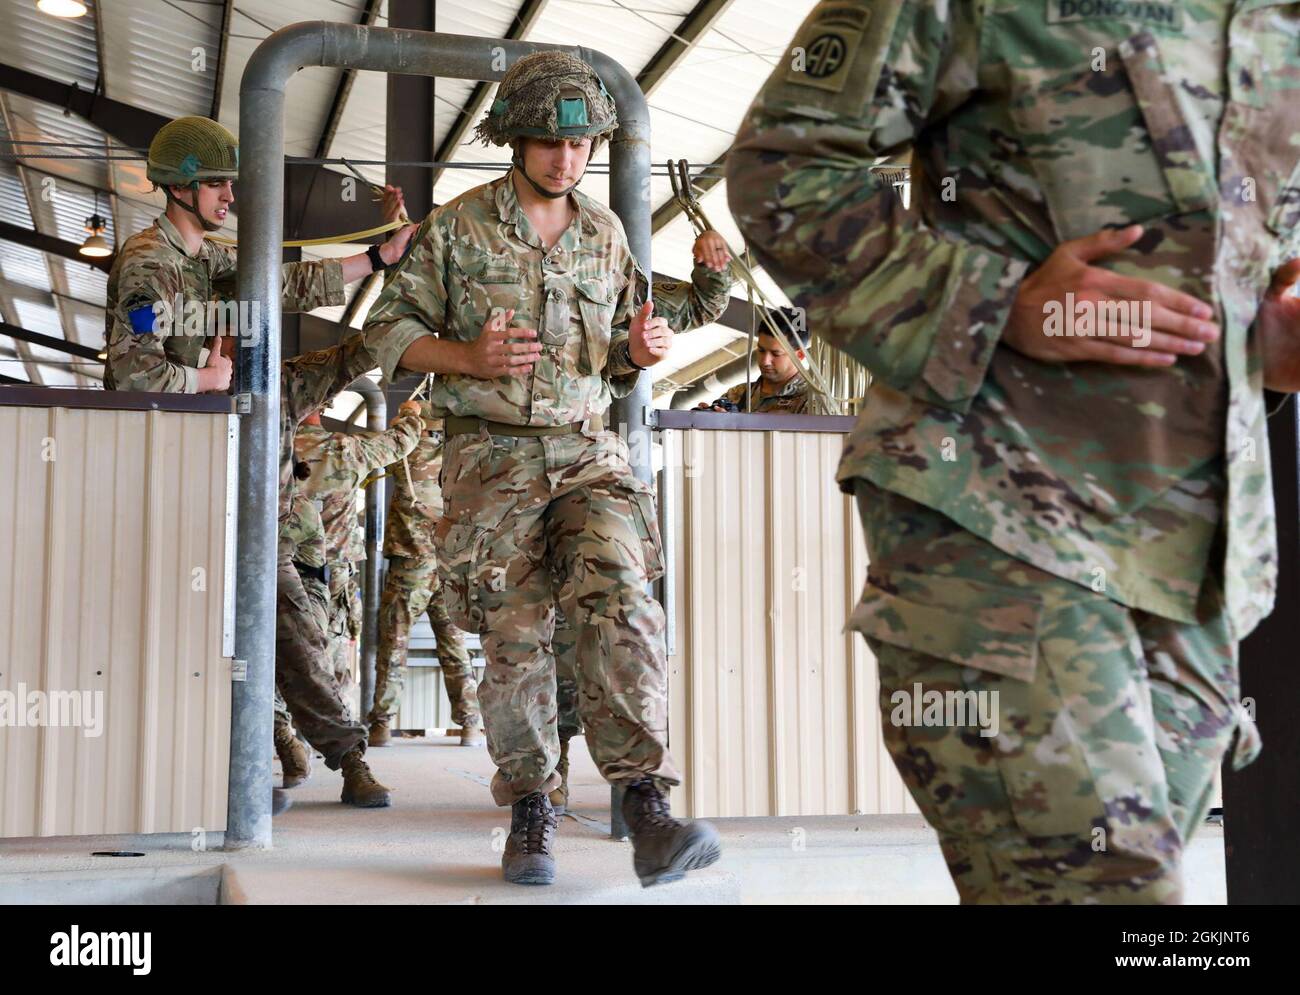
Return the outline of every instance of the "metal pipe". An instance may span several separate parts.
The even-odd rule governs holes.
[[[246,65],[240,86],[241,196],[248,208],[241,215],[238,290],[257,315],[254,340],[239,350],[240,383],[249,396],[248,413],[241,421],[241,452],[236,655],[248,664],[248,680],[235,685],[232,704],[231,774],[226,839],[227,847],[270,846],[271,733],[274,672],[275,543],[278,504],[280,319],[280,241],[283,224],[284,97],[287,83],[300,68],[317,66],[495,81],[503,77],[506,64],[532,52],[559,48],[586,60],[599,72],[618,109],[620,126],[611,143],[611,206],[624,225],[632,253],[646,272],[650,273],[650,122],[647,104],[633,77],[618,63],[599,52],[576,47],[318,21],[294,24],[275,32],[258,46]],[[641,480],[651,481],[650,440],[645,421],[651,386],[643,376],[630,396],[614,406],[614,420],[626,427],[634,471]],[[615,805],[611,821],[619,828],[619,808]]]
[[[671,399],[670,408],[677,410],[693,408],[700,403],[714,400],[730,388],[746,381],[748,375],[749,353],[731,360],[714,370],[688,389],[676,392]]]
[[[385,503],[382,499],[384,490],[377,482],[366,488],[365,565],[363,576],[363,624],[361,638],[360,668],[360,715],[364,724],[373,704],[376,669],[378,630],[378,616],[381,588],[381,557],[380,552],[384,530]],[[380,433],[385,430],[387,418],[387,401],[384,393],[370,378],[362,377],[355,381],[348,389],[362,394],[366,404],[368,429]]]

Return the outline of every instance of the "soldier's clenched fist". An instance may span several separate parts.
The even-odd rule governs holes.
[[[666,357],[671,347],[673,333],[665,318],[652,316],[654,306],[653,301],[647,301],[632,319],[629,332],[629,354],[633,362],[643,368],[651,366]]]
[[[222,336],[214,336],[205,365],[198,372],[196,387],[198,392],[219,392],[228,390],[231,382],[233,366],[232,360],[225,355]]]

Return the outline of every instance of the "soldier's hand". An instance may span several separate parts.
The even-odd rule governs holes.
[[[394,422],[399,418],[412,415],[419,416],[421,413],[421,407],[420,402],[408,399],[399,405],[397,416],[394,418]]]
[[[1263,360],[1264,385],[1267,389],[1283,392],[1300,391],[1300,297],[1294,296],[1294,286],[1300,279],[1300,259],[1291,259],[1276,270],[1256,316],[1256,326],[1259,333]]]
[[[230,387],[233,368],[232,360],[225,355],[223,348],[223,336],[214,336],[205,365],[198,370],[196,388],[198,393],[227,391]]]
[[[378,251],[381,258],[387,266],[392,266],[401,260],[417,228],[416,224],[408,224],[396,230],[392,234],[385,242],[381,244]]]
[[[483,379],[495,379],[503,376],[524,377],[530,372],[541,353],[541,345],[537,341],[537,331],[530,328],[512,328],[508,326],[515,313],[514,308],[491,316],[483,325],[479,336],[471,343],[466,343],[467,349],[462,373]]]
[[[1180,355],[1197,355],[1220,336],[1219,326],[1211,320],[1214,311],[1207,303],[1156,282],[1120,275],[1090,263],[1128,248],[1140,239],[1144,230],[1139,224],[1123,229],[1106,229],[1086,237],[1061,243],[1041,266],[1023,279],[1002,336],[1005,344],[1027,356],[1047,362],[1094,361],[1151,367],[1171,366]],[[1087,302],[1095,315],[1093,336],[1047,335],[1047,303],[1057,301],[1064,323],[1070,320],[1066,294],[1073,292],[1075,303]],[[1130,317],[1140,317],[1143,302],[1151,302],[1151,328],[1136,331],[1115,326],[1103,305],[1115,302],[1125,305]]]
[[[704,264],[710,269],[716,272],[720,272],[726,269],[731,257],[725,241],[719,233],[712,229],[701,234],[696,240],[693,246],[693,255],[695,262]]]
[[[665,318],[653,316],[653,301],[647,301],[632,319],[629,331],[629,354],[633,362],[644,368],[652,366],[668,355],[671,348],[673,333]]]
[[[390,223],[405,217],[404,200],[402,188],[391,184],[384,186],[382,202],[382,212],[384,223]]]

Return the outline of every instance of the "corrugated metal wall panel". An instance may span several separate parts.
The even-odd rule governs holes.
[[[451,728],[455,726],[441,666],[418,666],[408,668],[408,678],[404,687],[394,729],[405,730],[426,730]],[[477,666],[475,670],[477,680],[482,681],[483,667]]]
[[[0,432],[11,485],[0,489],[0,515],[11,525],[0,532],[0,623],[8,635],[0,691],[80,691],[102,696],[102,736],[88,737],[81,728],[0,728],[0,837],[178,832],[225,827],[230,718],[230,666],[221,651],[227,417],[203,414],[122,412],[51,408],[0,408]]]
[[[671,746],[684,778],[683,790],[674,793],[675,805],[695,817],[916,812],[880,738],[875,662],[861,639],[843,628],[866,572],[865,546],[853,502],[838,491],[834,478],[843,439],[826,433],[665,431],[663,435],[665,465],[677,490],[676,522],[666,540],[673,547],[677,597],[674,654],[669,658]]]

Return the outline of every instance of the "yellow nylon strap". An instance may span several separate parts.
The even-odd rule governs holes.
[[[281,244],[283,248],[302,247],[358,241],[402,227],[411,222],[401,219],[365,230],[338,235],[312,239],[283,240]],[[238,246],[237,240],[215,235],[207,235],[206,238],[216,243],[231,246]]]

